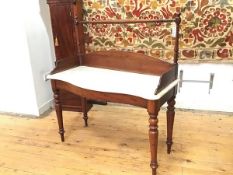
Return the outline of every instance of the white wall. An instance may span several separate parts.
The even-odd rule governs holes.
[[[30,7],[30,9],[25,11],[24,21],[28,44],[31,64],[36,94],[37,101],[37,105],[39,109],[40,114],[46,111],[51,105],[52,93],[50,83],[49,81],[45,82],[44,79],[44,75],[52,70],[53,66],[51,56],[51,51],[49,37],[47,30],[40,12],[42,8],[44,15],[43,17],[47,17],[46,22],[49,17],[48,4],[47,6],[46,1],[42,0],[44,2],[39,4],[38,0],[34,0],[27,3]],[[52,26],[47,24],[49,28]]]
[[[31,0],[29,1],[26,0],[22,1],[5,1],[1,2],[0,11],[0,19],[1,23],[0,32],[0,84],[0,111],[33,115],[37,116],[49,108],[52,97],[52,93],[50,89],[50,83],[43,80],[43,74],[51,70],[52,68],[52,61],[51,50],[47,31],[40,15],[40,5],[38,0]],[[46,12],[45,16],[49,14],[48,9],[42,9]],[[10,7],[11,11],[6,7]]]
[[[233,112],[233,104],[232,100],[233,98],[233,64],[209,64],[181,64],[180,67],[184,72],[183,77],[184,80],[210,80],[210,73],[215,73],[214,78],[213,87],[209,95],[209,84],[205,83],[192,83],[184,82],[178,93],[177,98],[177,103],[176,107],[188,109],[196,109],[205,110],[218,111]]]

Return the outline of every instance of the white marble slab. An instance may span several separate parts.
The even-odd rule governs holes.
[[[135,96],[150,100],[155,100],[160,98],[173,87],[176,86],[179,81],[178,79],[173,82],[164,89],[158,94],[154,96],[154,93],[159,84],[160,76],[144,74],[135,73],[123,71],[119,71],[101,68],[90,67],[84,66],[79,66],[74,68],[57,73],[52,75],[48,75],[47,79],[54,79],[64,81],[76,86],[86,89],[91,90],[103,92],[115,93],[126,94]]]

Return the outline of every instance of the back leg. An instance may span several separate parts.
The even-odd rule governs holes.
[[[81,102],[82,100],[82,106],[83,118],[85,123],[85,127],[89,126],[88,125],[88,118],[87,111],[88,113],[87,108],[87,102],[86,98],[82,98]]]
[[[167,142],[166,140],[167,148],[167,152],[169,155],[171,151],[171,147],[173,143],[173,127],[174,123],[175,111],[175,107],[174,107],[176,102],[175,101],[175,97],[173,97],[167,101],[168,105],[167,110]]]

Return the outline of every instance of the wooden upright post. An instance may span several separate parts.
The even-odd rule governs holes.
[[[175,18],[176,30],[175,42],[174,51],[174,63],[176,64],[178,63],[179,51],[179,34],[181,19],[181,13],[179,13],[175,15],[177,16]]]

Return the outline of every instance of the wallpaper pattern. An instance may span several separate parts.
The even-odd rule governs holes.
[[[169,19],[173,17],[176,12],[181,12],[182,21],[181,25],[180,54],[180,60],[195,62],[203,61],[226,62],[233,62],[233,0],[154,0],[84,0],[84,8],[85,13],[84,17],[88,20],[100,20],[123,19]],[[174,23],[149,23],[147,24],[92,24],[89,28],[85,27],[86,39],[86,46],[87,52],[95,50],[103,50],[118,49],[145,53],[152,56],[169,61],[173,59],[173,47],[174,39],[171,34]]]

